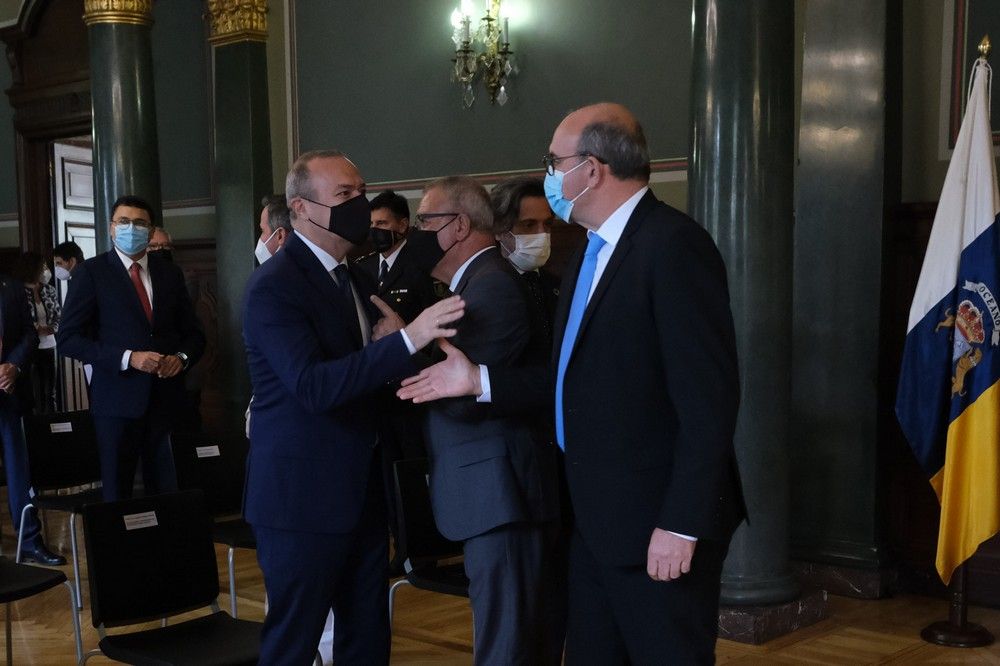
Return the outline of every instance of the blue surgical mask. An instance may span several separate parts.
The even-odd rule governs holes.
[[[565,172],[554,170],[554,174],[546,174],[544,181],[544,189],[548,203],[556,216],[568,223],[570,222],[570,216],[575,202],[589,190],[589,186],[572,199],[568,200],[563,196],[563,181],[566,175],[587,163],[587,159]]]
[[[133,224],[125,226],[120,225],[116,227],[116,231],[114,240],[114,244],[122,253],[130,256],[138,254],[145,250],[148,245],[150,232],[149,228],[137,226]]]

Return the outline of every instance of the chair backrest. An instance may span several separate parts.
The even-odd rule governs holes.
[[[219,593],[218,571],[211,529],[212,522],[200,491],[184,491],[119,501],[84,505],[83,516],[93,625],[112,627],[148,621],[204,607],[216,601]]]
[[[438,530],[434,519],[429,490],[429,466],[426,458],[396,461],[393,465],[394,470],[395,496],[399,529],[397,548],[412,562],[442,559],[462,554],[462,544],[448,540]]]
[[[28,454],[31,481],[36,491],[82,485],[101,480],[98,446],[90,411],[73,411],[56,413],[25,416],[22,420]]]
[[[199,489],[203,491],[209,513],[214,516],[240,513],[242,509],[248,443],[243,433],[216,435],[200,433],[172,433],[171,440],[179,489]]]

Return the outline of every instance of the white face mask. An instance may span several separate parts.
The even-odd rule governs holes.
[[[71,275],[69,270],[62,266],[56,266],[54,271],[55,277],[59,280],[65,281],[70,279]]]
[[[266,240],[261,237],[258,240],[255,250],[255,256],[257,259],[258,263],[262,265],[264,263],[273,256],[269,249],[267,248],[266,243],[270,241],[277,232],[277,228]]]
[[[508,232],[500,242],[507,254],[507,259],[519,270],[523,272],[533,271],[543,266],[547,261],[551,252],[551,242],[549,233],[526,234],[513,234]],[[514,247],[510,247],[512,239]]]

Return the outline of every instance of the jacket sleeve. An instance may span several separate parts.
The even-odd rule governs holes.
[[[96,335],[98,320],[98,311],[97,286],[91,268],[85,263],[74,270],[73,279],[69,281],[69,289],[63,311],[59,330],[56,335],[58,346],[61,354],[91,365],[105,367],[116,372],[120,371],[121,360],[126,348],[117,345],[113,345],[100,341]]]
[[[739,381],[734,328],[730,307],[725,265],[711,237],[698,224],[683,224],[668,240],[662,256],[653,264],[651,295],[660,356],[665,370],[665,387],[678,418],[678,431],[672,450],[672,463],[660,509],[658,528],[699,538],[712,531],[729,487],[733,444],[739,400]],[[684,325],[677,324],[678,315],[683,315]]]
[[[548,408],[554,408],[554,379],[551,364],[545,363],[515,367],[488,366],[493,414],[499,416],[513,416]]]
[[[18,282],[12,288],[9,284],[6,288],[11,295],[12,301],[10,311],[19,311],[21,315],[22,327],[20,342],[7,352],[6,361],[18,367],[22,374],[29,369],[33,352],[38,347],[38,338],[36,330],[31,320],[27,315],[29,307],[24,288]]]
[[[344,405],[381,387],[388,381],[413,374],[415,367],[400,333],[390,335],[338,358],[332,358],[321,347],[305,305],[291,296],[286,288],[279,288],[265,281],[252,282],[247,292],[244,311],[244,336],[249,355],[260,355],[285,387],[309,413],[320,414]],[[336,316],[332,307],[327,315]]]
[[[184,282],[183,273],[176,267],[174,280],[179,293],[177,304],[176,320],[180,335],[180,341],[177,351],[186,354],[189,360],[188,369],[198,362],[201,358],[206,346],[205,334],[195,312],[193,304]]]

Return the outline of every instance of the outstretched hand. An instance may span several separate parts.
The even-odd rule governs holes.
[[[411,323],[403,329],[416,349],[420,349],[424,347],[436,338],[445,338],[454,336],[457,332],[457,328],[447,328],[446,326],[460,319],[464,314],[464,302],[460,296],[453,296],[442,300],[426,309]]]
[[[369,298],[382,315],[373,328],[372,335],[373,342],[404,328],[406,322],[391,307],[380,298],[374,294]]]
[[[403,380],[397,394],[400,399],[421,403],[448,397],[456,397],[470,395],[479,396],[481,392],[479,367],[472,363],[464,353],[446,340],[440,338],[439,347],[446,355],[446,359],[425,369],[421,373]]]

